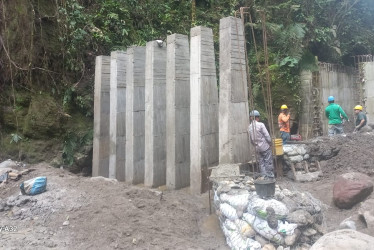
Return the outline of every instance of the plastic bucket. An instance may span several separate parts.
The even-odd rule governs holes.
[[[275,193],[275,180],[255,180],[254,183],[257,195],[258,195],[261,197],[270,197],[274,195]]]
[[[273,148],[275,155],[283,155],[284,151],[283,150],[283,143],[282,139],[274,139],[273,142]]]

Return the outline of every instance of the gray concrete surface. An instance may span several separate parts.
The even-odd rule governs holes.
[[[166,184],[166,43],[159,44],[157,41],[151,41],[146,44],[146,55],[145,78],[145,176],[144,185],[151,187],[157,187]]]
[[[207,178],[209,174],[208,167],[218,165],[219,156],[218,143],[218,94],[214,50],[212,29],[199,26],[191,29],[191,34],[190,89],[191,99],[190,116],[190,153],[191,157],[190,174],[190,187],[191,193],[200,193],[208,190],[208,182]]]
[[[126,83],[127,85],[126,94],[126,166],[125,177],[126,181],[135,184],[144,183],[144,160],[145,140],[144,136],[145,130],[145,65],[145,47],[134,46],[127,49],[127,54],[128,58],[126,68]]]
[[[94,122],[93,155],[92,172],[92,176],[98,176],[109,177],[109,146],[110,140],[109,136],[110,120],[110,56],[96,56],[95,75],[94,105]]]
[[[228,17],[220,19],[220,32],[219,36],[220,42],[220,64],[219,119],[219,164],[230,163],[243,163],[250,161],[250,150],[249,139],[247,129],[249,122],[248,92],[247,85],[247,80],[243,31],[243,25],[241,19],[233,17]]]
[[[343,109],[351,121],[353,122],[353,109],[358,101],[358,97],[356,91],[354,76],[354,69],[350,67],[344,67],[337,65],[326,63],[320,63],[319,68],[320,96],[321,100],[322,114],[321,113],[322,118],[323,134],[326,135],[328,134],[328,120],[325,115],[324,111],[328,104],[327,98],[331,95],[335,97],[335,103],[339,104]],[[351,131],[344,131],[347,132],[353,132]]]
[[[167,36],[167,61],[166,84],[166,98],[167,102],[166,111],[166,138],[167,164],[166,184],[169,189],[179,189],[190,185],[190,180],[190,57],[188,36],[179,34],[175,34]]]
[[[363,67],[365,83],[364,82],[365,94],[366,101],[365,104],[365,110],[367,113],[368,123],[373,123],[374,121],[374,62],[366,62],[368,63],[364,63]]]
[[[302,137],[303,140],[309,139],[313,137],[313,129],[314,109],[314,105],[312,94],[313,88],[313,76],[311,71],[302,71],[300,76],[301,86],[301,91],[300,95],[301,99],[302,111],[300,115],[299,133]],[[320,102],[320,100],[317,101]]]
[[[120,181],[125,181],[125,164],[126,154],[125,150],[126,140],[126,79],[126,70],[127,56],[125,51],[113,51],[111,54],[111,62],[110,85],[110,148],[109,171],[109,178],[114,178]]]

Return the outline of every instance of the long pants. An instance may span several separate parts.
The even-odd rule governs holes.
[[[328,127],[328,136],[332,136],[338,134],[344,134],[343,127],[343,125],[341,124],[329,124]]]
[[[285,144],[288,143],[286,142],[290,140],[290,133],[282,131],[280,131],[282,140],[284,145]]]
[[[271,147],[268,147],[270,148],[263,152],[259,152],[259,166],[261,175],[265,177],[266,176],[270,178],[274,178],[274,169],[273,164],[272,151]]]

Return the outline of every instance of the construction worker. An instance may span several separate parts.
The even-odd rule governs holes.
[[[265,126],[262,122],[259,122],[260,118],[260,114],[257,110],[250,111],[250,114],[251,123],[248,127],[248,132],[250,136],[250,142],[255,146],[258,157],[259,163],[260,172],[261,176],[265,179],[269,179],[274,178],[274,172],[271,143],[272,143],[270,136]]]
[[[325,112],[326,117],[329,119],[328,126],[328,135],[331,136],[338,134],[344,134],[343,128],[342,119],[343,118],[349,121],[348,117],[344,111],[340,106],[340,105],[334,103],[334,97],[329,95],[328,100],[329,105],[326,107]]]
[[[354,108],[354,112],[356,116],[356,119],[355,128],[353,132],[357,132],[363,127],[367,124],[367,118],[363,111],[362,112],[363,108],[361,105],[356,105]]]
[[[281,107],[281,112],[278,117],[278,123],[281,135],[282,141],[283,139],[283,144],[286,144],[290,139],[290,112],[289,114],[287,105],[283,104]]]

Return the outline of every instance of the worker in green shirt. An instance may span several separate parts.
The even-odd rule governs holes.
[[[350,120],[344,111],[340,106],[340,105],[334,103],[334,97],[329,95],[328,100],[329,105],[326,107],[325,112],[326,117],[329,119],[328,126],[328,135],[331,136],[338,134],[344,134],[342,121],[342,117],[348,121]]]

